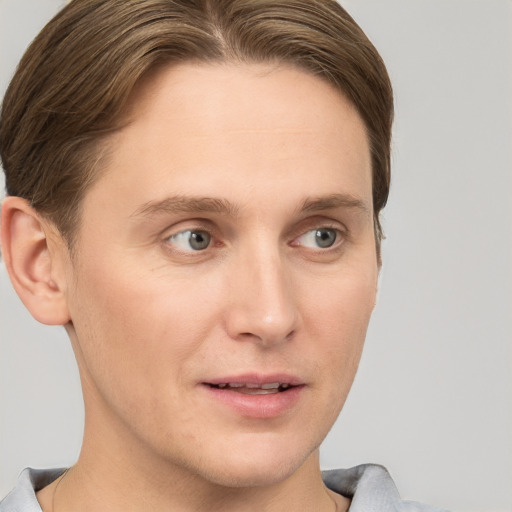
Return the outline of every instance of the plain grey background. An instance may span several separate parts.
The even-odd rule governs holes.
[[[377,462],[388,466],[404,498],[427,502],[459,512],[512,511],[512,2],[508,0],[348,0],[342,1],[381,51],[394,83],[397,108],[393,156],[393,187],[383,221],[387,237],[383,247],[383,265],[378,304],[371,324],[360,369],[347,404],[321,451],[324,468],[349,466],[365,462]],[[45,467],[71,464],[79,453],[83,412],[78,379],[70,347],[63,329],[40,326],[27,314],[12,290],[3,265],[0,269],[0,498],[11,489],[24,466]],[[63,0],[0,0],[0,94],[4,90],[25,47],[62,4]]]

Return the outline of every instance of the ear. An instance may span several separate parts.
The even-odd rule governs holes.
[[[3,257],[12,283],[19,297],[35,319],[42,323],[50,325],[65,325],[70,321],[65,292],[65,258],[69,258],[66,245],[54,227],[31,207],[26,200],[19,197],[7,197],[2,203],[1,228],[1,240]]]

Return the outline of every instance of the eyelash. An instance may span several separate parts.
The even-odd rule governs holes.
[[[165,238],[165,242],[169,245],[172,245],[171,242],[172,239],[178,240],[183,237],[187,237],[187,239],[183,242],[191,245],[191,234],[192,236],[196,235],[195,241],[200,245],[203,241],[202,239],[204,235],[209,239],[207,245],[202,249],[196,249],[195,251],[193,247],[190,248],[190,251],[181,251],[184,252],[191,252],[192,254],[195,252],[199,253],[203,252],[211,246],[212,240],[214,240],[214,237],[211,232],[202,228],[190,228],[178,232]]]
[[[310,236],[316,237],[319,232],[324,231],[330,231],[334,233],[334,239],[332,242],[332,244],[324,247],[319,246],[315,248],[309,248],[322,253],[336,250],[343,243],[346,233],[337,227],[326,225],[321,225],[321,226],[310,229],[305,232],[301,235],[295,238],[291,245],[293,246],[306,247],[306,246],[296,242],[300,239],[305,239],[309,234],[309,238]]]
[[[192,226],[174,233],[164,238],[164,243],[167,251],[172,253],[181,255],[192,258],[202,257],[214,247],[222,247],[223,243],[216,238],[214,230],[208,227],[202,226]],[[294,236],[292,241],[288,244],[292,247],[302,247],[310,252],[320,255],[325,254],[325,255],[334,253],[340,250],[348,236],[346,230],[342,229],[338,226],[334,226],[327,222],[321,223],[314,227],[301,232],[298,236]],[[309,247],[300,243],[299,240],[304,239],[307,235],[316,236],[312,234],[323,230],[334,232],[335,237],[332,244],[326,247]],[[210,239],[208,244],[202,249],[193,250],[193,248],[182,250],[172,243],[172,239],[186,236],[187,238],[184,243],[190,244],[190,234],[206,234]],[[198,241],[199,245],[201,241],[200,236]]]

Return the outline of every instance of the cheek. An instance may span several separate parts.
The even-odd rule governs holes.
[[[80,272],[82,277],[71,294],[71,314],[83,364],[98,388],[104,387],[103,392],[125,394],[133,394],[134,400],[143,394],[151,398],[156,385],[165,386],[171,375],[178,378],[185,367],[184,363],[197,349],[203,333],[208,327],[206,322],[200,324],[195,320],[200,304],[190,304],[192,297],[176,287],[169,289],[166,280],[149,275],[143,275],[133,266],[106,265],[89,265]]]
[[[153,260],[149,263],[104,257],[101,262],[90,259],[82,268],[80,274],[81,278],[72,294],[73,309],[72,314],[76,332],[88,370],[98,382],[103,381],[105,387],[111,386],[126,394],[156,396],[155,389],[164,387],[172,388],[174,382],[187,381],[194,361],[201,357],[204,341],[218,334],[219,309],[222,305],[222,288],[214,279],[195,279],[189,274],[181,275],[163,266],[155,267]],[[219,290],[215,295],[211,290]]]
[[[315,281],[314,279],[299,291],[298,297],[307,297],[307,303],[300,308],[308,315],[308,320],[318,328],[324,330],[326,338],[332,340],[344,340],[342,344],[350,344],[354,342],[363,342],[369,320],[375,304],[377,276],[376,265],[361,266],[356,268],[345,268],[339,272]]]
[[[348,392],[357,369],[361,355],[368,325],[375,302],[377,270],[370,265],[362,272],[341,272],[324,285],[323,289],[309,295],[309,305],[302,309],[309,312],[304,324],[310,324],[313,340],[311,344],[316,350],[317,360],[322,361],[325,378],[329,380],[332,396],[336,395],[343,396]],[[320,357],[317,352],[322,352]]]
[[[375,282],[372,278],[371,265],[369,274],[359,274],[343,270],[338,272],[329,279],[313,279],[299,293],[302,298],[300,305],[304,329],[297,348],[303,360],[314,366],[313,373],[316,376],[312,387],[312,401],[316,414],[302,417],[302,427],[316,439],[316,445],[320,444],[327,434],[336,420],[345,402],[353,382],[360,359],[369,320],[373,309],[375,294]]]

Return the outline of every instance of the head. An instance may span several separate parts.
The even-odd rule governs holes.
[[[140,465],[178,467],[217,484],[239,486],[272,484],[291,476],[313,456],[343,405],[356,370],[375,297],[381,234],[379,214],[386,201],[389,185],[389,151],[392,110],[391,86],[379,55],[356,24],[338,4],[330,0],[243,1],[83,0],[71,2],[40,34],[23,59],[4,100],[0,130],[1,152],[10,196],[4,205],[3,238],[7,264],[17,291],[38,320],[67,325],[79,365],[86,404],[85,448],[91,452],[110,450],[118,458],[127,442]]]
[[[8,194],[26,198],[34,208],[53,222],[71,246],[79,223],[81,201],[88,188],[101,172],[105,137],[120,126],[129,98],[137,83],[152,70],[162,65],[182,62],[286,64],[303,70],[329,83],[352,103],[365,123],[372,159],[372,192],[377,251],[379,257],[382,233],[379,215],[387,200],[390,181],[390,145],[393,110],[392,90],[385,67],[375,48],[351,17],[334,0],[254,1],[188,1],[144,0],[136,2],[83,0],[72,2],[55,17],[34,41],[24,56],[4,98],[0,128],[0,150]]]

